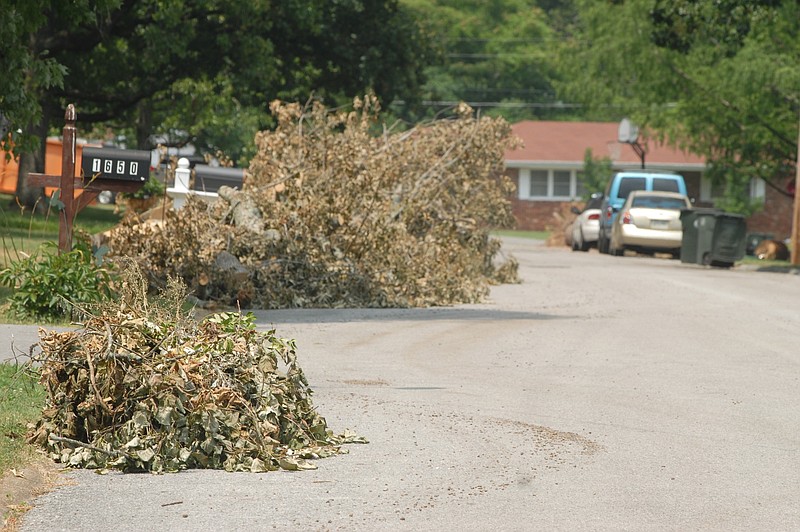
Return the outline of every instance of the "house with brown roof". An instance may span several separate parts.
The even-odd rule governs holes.
[[[507,174],[516,184],[516,192],[511,199],[518,230],[546,230],[553,227],[556,214],[564,211],[564,206],[580,200],[587,193],[603,191],[585,191],[580,179],[586,150],[591,148],[594,159],[609,157],[614,171],[641,169],[642,161],[632,145],[618,141],[620,123],[608,122],[578,122],[524,121],[512,125],[513,133],[522,140],[522,146],[505,154]],[[678,173],[684,176],[689,194],[697,206],[710,207],[721,193],[703,174],[707,166],[703,157],[650,140],[642,143],[646,170]],[[766,185],[762,179],[752,179],[750,197],[764,199],[764,210],[748,218],[748,231],[768,233],[779,239],[787,238],[791,233],[793,202],[791,197]]]

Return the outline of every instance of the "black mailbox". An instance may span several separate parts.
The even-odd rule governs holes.
[[[244,176],[244,170],[240,168],[219,167],[207,165],[201,165],[199,164],[194,166],[195,174],[194,189],[200,191],[216,193],[222,185],[241,189]]]
[[[149,178],[150,172],[151,153],[147,151],[129,150],[110,148],[96,148],[84,147],[82,153],[82,172],[84,179],[104,179],[143,182]]]

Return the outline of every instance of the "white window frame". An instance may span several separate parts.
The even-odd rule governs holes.
[[[764,199],[766,195],[766,184],[764,180],[760,178],[752,178],[750,182],[750,199]],[[711,203],[721,198],[713,196],[712,191],[712,181],[704,175],[701,178],[701,187],[700,200],[703,202]]]
[[[567,168],[541,167],[531,167],[519,169],[519,178],[518,195],[519,199],[524,200],[557,201],[570,201],[578,198],[577,190],[578,186],[578,173],[583,169]],[[547,172],[547,195],[531,195],[531,177],[532,171],[538,171]],[[554,196],[555,183],[554,172],[569,172],[570,186],[569,196]]]

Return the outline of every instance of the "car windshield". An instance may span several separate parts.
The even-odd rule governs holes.
[[[632,207],[643,208],[671,209],[676,210],[687,208],[686,201],[681,198],[654,196],[639,196],[632,199]]]

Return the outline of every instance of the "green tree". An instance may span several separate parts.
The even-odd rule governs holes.
[[[0,0],[3,16],[0,38],[1,65],[27,83],[13,85],[6,77],[0,86],[0,111],[14,132],[10,141],[24,155],[19,188],[23,188],[27,171],[42,171],[44,140],[50,129],[61,125],[64,105],[75,102],[81,127],[108,126],[125,135],[129,146],[150,149],[158,139],[170,139],[178,144],[192,143],[209,152],[224,150],[244,159],[257,129],[267,126],[267,105],[272,99],[305,100],[313,93],[335,102],[372,90],[385,102],[399,96],[412,100],[422,80],[422,66],[429,54],[414,20],[393,0],[288,0],[280,2],[261,0]],[[33,139],[41,140],[37,149],[31,149]],[[30,204],[36,193],[21,199]]]
[[[588,148],[585,152],[584,157],[584,166],[580,178],[586,192],[583,199],[588,200],[593,193],[600,192],[604,192],[613,173],[612,166],[612,162],[609,157],[605,157],[598,159],[594,158],[592,148]]]
[[[564,95],[586,103],[594,117],[617,120],[627,115],[648,131],[657,131],[661,139],[705,156],[709,164],[709,176],[726,190],[723,207],[747,214],[760,206],[749,199],[749,181],[757,176],[782,193],[793,171],[800,102],[800,7],[795,0],[631,0],[600,3],[580,0],[578,32],[561,49],[562,81],[558,86]]]
[[[466,101],[483,112],[503,116],[510,121],[534,118],[558,118],[575,112],[559,103],[552,84],[556,71],[553,61],[556,34],[549,25],[549,15],[563,12],[565,8],[562,2],[541,2],[548,5],[548,11],[543,10],[535,0],[403,0],[414,11],[437,46],[437,63],[426,71],[428,81],[424,87],[422,98],[430,103],[429,115],[458,101]]]
[[[95,13],[115,9],[119,6],[119,0],[94,0],[83,2],[59,2],[51,0],[0,0],[0,73],[0,118],[1,126],[0,147],[8,155],[20,155],[20,175],[26,176],[31,171],[42,171],[44,167],[44,152],[49,120],[49,111],[42,108],[41,99],[44,92],[63,86],[67,69],[48,52],[49,41],[38,38],[52,20],[61,21],[61,28],[68,30],[93,19]],[[42,192],[26,187],[23,179],[18,187],[18,193],[26,204],[32,205]]]

